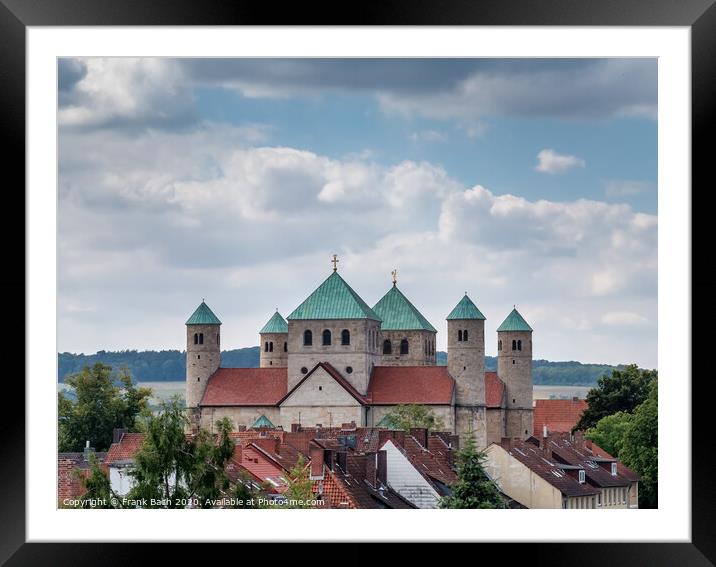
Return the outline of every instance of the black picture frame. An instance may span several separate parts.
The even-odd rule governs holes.
[[[695,230],[705,226],[710,209],[704,201],[713,161],[709,145],[716,106],[716,0],[599,0],[518,0],[468,1],[391,0],[350,4],[307,4],[173,0],[138,1],[78,0],[0,0],[0,112],[7,168],[15,187],[25,187],[25,39],[27,26],[208,25],[348,25],[442,25],[685,26],[691,29],[692,79],[692,305],[699,306],[699,317],[693,317],[692,337],[698,336],[696,325],[712,320],[716,276],[709,269],[712,234]],[[684,361],[684,384],[692,383],[692,492],[682,495],[692,501],[692,543],[489,544],[505,561],[557,565],[711,565],[716,559],[716,469],[713,449],[710,356],[694,356],[691,369]],[[19,369],[13,370],[4,384],[6,416],[2,431],[4,438],[0,479],[0,507],[3,515],[0,532],[0,559],[10,565],[126,564],[153,561],[147,544],[117,544],[25,543],[25,448],[25,385],[17,379]],[[159,549],[162,562],[206,561],[218,557],[216,547],[163,544]],[[22,255],[15,270],[7,270],[0,283],[6,297],[27,299]],[[356,564],[377,556],[359,544],[352,543],[337,555],[324,555],[322,560],[343,558],[340,563]],[[23,192],[18,190],[6,202],[17,218],[25,206]],[[243,545],[240,561],[246,559],[249,548],[260,558],[266,545]],[[422,553],[420,546],[404,547],[400,554]],[[301,560],[293,551],[280,560]],[[456,562],[461,551],[449,551]],[[112,531],[121,530],[121,519]],[[714,334],[705,326],[704,333]]]

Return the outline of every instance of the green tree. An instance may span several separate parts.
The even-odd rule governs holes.
[[[658,383],[655,379],[651,384],[648,398],[634,412],[633,417],[625,431],[619,458],[626,466],[639,473],[642,479],[639,485],[639,508],[658,508]]]
[[[212,507],[212,501],[224,495],[229,483],[225,471],[226,464],[233,454],[233,442],[230,437],[231,423],[227,417],[217,422],[218,433],[216,437],[203,429],[191,439],[184,433],[189,421],[177,396],[162,403],[160,412],[149,420],[146,426],[146,436],[140,450],[135,456],[135,465],[131,473],[136,483],[127,495],[129,499],[146,500],[146,507],[169,508],[185,508],[189,503],[201,507]]]
[[[613,456],[618,457],[622,447],[625,434],[632,420],[632,414],[625,412],[617,412],[617,413],[604,417],[597,422],[597,424],[586,432],[585,437],[593,441]]]
[[[259,504],[259,499],[262,499],[268,489],[267,483],[264,483],[260,489],[253,488],[253,483],[249,476],[246,472],[241,471],[234,485],[232,496],[235,502],[232,508],[254,509],[263,507]]]
[[[99,362],[90,367],[86,366],[79,372],[67,377],[65,383],[73,390],[74,401],[62,391],[58,395],[58,443],[60,452],[81,451],[88,440],[99,452],[107,450],[112,441],[113,428],[127,428],[135,431],[135,419],[147,407],[148,399],[151,395],[151,389],[143,387],[136,387],[128,371],[124,368],[120,370],[119,376],[114,375],[111,367]]]
[[[657,370],[640,370],[637,365],[631,364],[621,370],[617,369],[613,370],[611,376],[605,375],[598,380],[597,387],[589,391],[586,398],[588,405],[580,420],[573,429],[585,431],[595,426],[600,419],[618,412],[626,412],[630,413],[648,397],[651,383],[657,379]]]
[[[303,456],[299,455],[297,462],[289,472],[287,480],[288,484],[288,489],[284,492],[284,496],[290,501],[286,508],[314,508],[312,502],[315,498],[312,489],[312,482],[309,475],[309,467],[307,467]]]
[[[458,480],[452,488],[452,495],[442,497],[439,502],[439,508],[506,508],[505,502],[496,486],[486,473],[483,466],[486,456],[484,452],[477,451],[473,435],[469,434],[465,436],[464,446],[456,454]]]
[[[121,507],[121,499],[116,498],[116,494],[112,491],[110,481],[107,474],[101,467],[95,453],[89,454],[90,472],[89,476],[85,477],[78,468],[74,472],[79,478],[86,491],[81,498],[84,507],[106,509]]]
[[[434,410],[425,405],[413,404],[402,404],[397,406],[386,415],[385,420],[398,429],[408,431],[412,428],[426,428],[431,431],[441,431],[444,427],[443,419],[435,414]]]

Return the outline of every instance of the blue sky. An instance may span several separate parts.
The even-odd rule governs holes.
[[[183,322],[203,296],[224,322],[225,348],[257,345],[256,333],[277,306],[286,315],[330,273],[329,255],[339,253],[343,275],[371,306],[387,291],[390,270],[398,267],[400,287],[438,329],[438,348],[444,348],[444,317],[467,290],[487,317],[487,354],[494,353],[492,333],[515,303],[535,330],[535,355],[543,359],[657,365],[657,62],[650,59],[372,59],[60,59],[59,63],[59,310],[59,351],[85,352],[126,348],[184,348]]]

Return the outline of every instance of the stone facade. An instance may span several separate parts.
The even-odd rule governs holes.
[[[474,440],[478,449],[484,449],[487,445],[487,419],[485,406],[466,406],[456,405],[455,410],[455,433],[459,434],[463,440],[471,431]]]
[[[382,330],[379,344],[381,355],[380,366],[427,366],[436,364],[435,346],[436,338],[436,333],[431,331],[419,330],[400,331],[396,330]],[[408,341],[408,353],[401,354],[401,346],[403,339]],[[390,355],[385,352],[385,341],[390,341]]]
[[[288,367],[288,333],[262,333],[260,336],[260,362],[259,366],[262,368],[269,367]]]
[[[486,425],[487,445],[500,442],[506,431],[505,410],[502,408],[488,408],[486,412],[487,421]]]
[[[366,394],[368,383],[373,366],[380,363],[379,341],[380,337],[380,322],[368,319],[350,319],[346,320],[288,320],[288,387],[289,391],[319,362],[328,362],[342,374],[359,393]],[[331,345],[323,345],[323,333],[327,329],[331,334]],[[304,331],[310,331],[312,335],[312,345],[304,345]],[[342,334],[345,329],[350,333],[349,344],[342,344]]]
[[[186,325],[187,337],[186,383],[186,407],[191,408],[197,407],[201,401],[209,378],[220,366],[220,325],[212,324],[204,325]]]
[[[280,409],[275,406],[222,406],[220,407],[206,407],[202,408],[200,426],[214,433],[216,426],[216,422],[224,417],[228,417],[232,422],[235,431],[240,426],[251,427],[261,415],[265,415],[274,425],[280,425]]]
[[[505,382],[507,391],[506,408],[506,437],[525,437],[533,432],[533,393],[532,370],[532,332],[524,331],[504,331],[498,333],[498,376]]]
[[[472,319],[470,320],[448,320],[448,371],[456,382],[456,404],[467,406],[485,406],[485,371],[484,320]],[[467,340],[464,340],[465,333],[467,333]]]

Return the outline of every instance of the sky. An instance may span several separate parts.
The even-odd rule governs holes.
[[[391,286],[391,270],[398,269],[398,287],[438,329],[437,348],[446,349],[446,316],[466,291],[486,317],[486,354],[496,354],[496,329],[515,305],[534,330],[534,358],[615,364],[630,363],[657,369],[657,61],[653,59],[236,59],[88,58],[58,60],[58,351],[93,353],[99,350],[185,349],[185,322],[203,298],[222,321],[222,349],[258,345],[258,331],[276,309],[285,317],[332,272],[331,255],[338,254],[340,274],[371,307]]]

